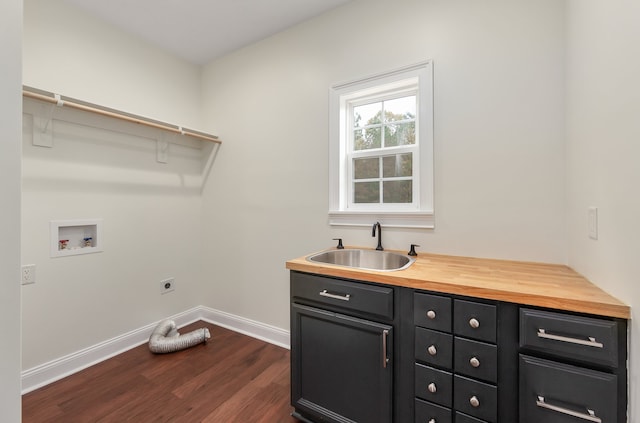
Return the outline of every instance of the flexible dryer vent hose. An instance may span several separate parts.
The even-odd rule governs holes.
[[[175,322],[171,320],[164,320],[159,323],[151,334],[149,341],[149,349],[154,353],[169,353],[185,349],[207,341],[211,336],[209,330],[206,328],[197,329],[188,333],[180,335],[177,330]]]

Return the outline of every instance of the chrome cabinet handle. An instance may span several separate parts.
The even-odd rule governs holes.
[[[382,367],[385,368],[387,367],[387,364],[389,360],[387,356],[387,338],[389,334],[389,330],[384,329],[382,333]]]
[[[546,329],[538,328],[537,336],[541,338],[559,341],[581,345],[593,347],[598,348],[602,348],[605,346],[601,343],[596,341],[595,337],[588,337],[588,340],[580,339],[551,334],[546,333]]]
[[[318,293],[321,296],[344,301],[349,301],[350,299],[350,294],[341,295],[333,294],[329,293],[326,289]]]
[[[430,346],[429,346],[427,351],[431,356],[435,356],[437,354],[437,350],[435,346],[436,345],[432,345]]]
[[[480,322],[475,318],[471,318],[469,321],[469,323],[470,327],[476,329],[480,326]]]
[[[480,406],[480,402],[478,398],[476,396],[472,396],[469,401],[471,405],[475,408],[479,407]]]
[[[472,357],[469,362],[472,367],[477,368],[480,366],[480,361],[476,358],[478,357]]]
[[[433,310],[429,310],[430,311],[427,311],[426,315],[429,319],[433,319],[432,320],[436,318],[436,312]]]
[[[427,388],[429,392],[434,393],[438,392],[437,391],[437,388],[435,384],[433,382],[429,384]]]
[[[537,396],[536,406],[560,413],[575,417],[592,422],[597,423],[602,423],[602,419],[596,416],[594,411],[587,408],[587,413],[583,413],[572,410],[566,408],[553,405],[546,402],[544,396]]]

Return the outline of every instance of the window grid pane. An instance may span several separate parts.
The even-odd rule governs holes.
[[[353,196],[352,200],[354,204],[411,204],[413,200],[413,160],[412,153],[401,153],[401,154],[360,158],[353,159]]]
[[[391,181],[383,181],[383,203],[387,204],[392,203],[412,203],[412,195],[413,193],[412,180],[395,180]]]
[[[376,126],[369,126],[365,128],[356,128],[354,131],[354,150],[364,150],[368,149],[381,148],[382,144],[382,125],[378,125]]]
[[[385,122],[391,122],[405,120],[415,120],[416,114],[416,95],[411,96],[407,96],[389,100],[384,102],[385,118]]]
[[[385,147],[389,147],[415,144],[415,122],[407,122],[403,123],[394,123],[385,125],[384,137]]]
[[[354,159],[354,179],[357,180],[364,179],[379,178],[380,174],[380,161],[378,157],[372,157],[368,158]]]
[[[352,107],[353,150],[355,151],[404,145],[412,145],[416,143],[415,124],[417,103],[415,94],[397,98],[360,105]]]
[[[354,203],[380,203],[380,183],[376,181],[377,182],[354,182]]]
[[[354,128],[363,128],[368,125],[381,123],[381,118],[382,102],[376,102],[374,103],[366,104],[354,107],[353,110]]]
[[[412,153],[405,153],[389,156],[385,156],[382,158],[383,162],[383,178],[402,177],[411,177],[413,174],[413,160]]]

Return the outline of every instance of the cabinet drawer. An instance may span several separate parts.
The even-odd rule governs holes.
[[[415,364],[415,395],[421,398],[447,407],[451,407],[453,394],[453,382],[451,373],[435,369],[425,366],[419,364]]]
[[[487,423],[483,420],[482,420],[463,414],[459,412],[456,412],[455,417],[455,423]]]
[[[451,410],[447,408],[434,404],[423,401],[419,399],[415,399],[415,423],[452,423]]]
[[[614,367],[618,366],[617,322],[608,320],[576,316],[566,314],[526,309],[522,308],[520,312],[520,346],[563,357]]]
[[[454,399],[454,407],[457,411],[491,422],[497,422],[497,388],[493,385],[491,385],[456,375],[454,381],[455,390]]]
[[[452,300],[449,298],[435,295],[420,293],[414,293],[414,324],[420,326],[445,332],[451,332],[451,314],[451,308]]]
[[[520,423],[574,423],[580,421],[603,422],[601,423],[618,422],[617,409],[617,377],[614,375],[537,358],[521,355],[519,360],[520,374]]]
[[[455,372],[494,383],[497,381],[497,369],[498,365],[496,345],[489,344],[477,341],[474,341],[456,337],[454,341],[455,354],[454,365]]]
[[[466,337],[496,343],[496,306],[488,304],[484,304],[461,300],[454,300],[454,334]]]
[[[452,369],[453,341],[453,336],[448,334],[418,327],[415,327],[415,359],[429,364],[448,369]]]
[[[317,304],[327,305],[336,308],[374,315],[389,319],[393,319],[393,289],[360,283],[334,279],[302,273],[292,273],[291,295],[294,300],[305,300]]]

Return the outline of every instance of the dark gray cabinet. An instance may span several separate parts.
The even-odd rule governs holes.
[[[414,309],[415,391],[416,401],[415,422],[458,422],[467,421],[495,423],[500,421],[515,422],[517,417],[514,369],[517,353],[515,346],[517,329],[517,307],[512,304],[504,304],[416,291],[414,295]],[[505,371],[500,368],[510,369],[511,373]]]
[[[305,422],[359,423],[574,423],[578,422],[622,423],[626,421],[627,393],[627,320],[521,306],[515,304],[357,281],[291,271],[291,371],[293,415]]]
[[[626,377],[626,322],[619,319],[608,319],[533,309],[523,307],[520,311],[520,345],[522,353],[519,358],[519,385],[520,423],[531,423],[543,421],[551,423],[573,423],[579,421],[599,423],[626,423],[627,388]]]
[[[295,408],[294,416],[307,421],[345,423],[352,422],[389,423],[393,421],[393,382],[394,360],[393,290],[359,283],[295,273],[292,277],[291,334],[292,404]]]

